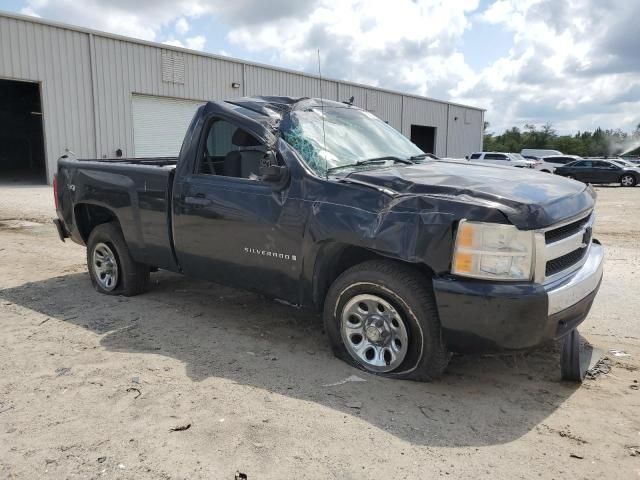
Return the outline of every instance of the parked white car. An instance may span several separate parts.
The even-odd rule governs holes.
[[[562,154],[560,155],[553,155],[547,156],[540,158],[540,164],[536,168],[543,172],[550,173],[554,173],[556,168],[577,160],[582,160],[582,157],[575,155],[566,155]]]
[[[539,162],[532,160],[526,159],[521,155],[516,153],[496,152],[477,152],[470,155],[469,160],[472,161],[484,162],[522,168],[535,168]]]

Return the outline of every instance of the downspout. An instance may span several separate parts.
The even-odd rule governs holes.
[[[445,157],[448,157],[448,152],[449,136],[449,132],[450,112],[450,105],[451,104],[447,103],[447,116],[445,144]]]
[[[244,63],[242,63],[242,81],[241,85],[242,91],[242,96],[245,97],[246,95],[246,83],[245,85],[246,79],[246,64]]]
[[[98,134],[97,103],[96,93],[97,91],[96,78],[95,51],[94,34],[89,32],[89,53],[90,67],[91,89],[92,107],[93,111],[94,129],[94,158],[99,158],[100,156],[98,152]]]
[[[404,95],[401,95],[401,119],[400,130],[404,135]]]

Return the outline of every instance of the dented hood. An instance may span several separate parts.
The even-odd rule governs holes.
[[[351,173],[346,179],[392,190],[399,195],[421,195],[446,199],[499,209],[516,227],[523,229],[534,229],[547,227],[593,209],[595,201],[595,191],[583,183],[555,175],[528,169],[479,164],[466,162],[431,161],[410,166],[396,165],[391,167]]]

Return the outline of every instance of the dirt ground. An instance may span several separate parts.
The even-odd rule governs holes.
[[[599,187],[596,235],[606,247],[606,270],[602,287],[591,314],[580,329],[585,338],[610,358],[611,372],[578,385],[560,382],[558,346],[516,356],[455,357],[443,380],[431,384],[382,379],[356,370],[332,357],[318,317],[245,292],[164,272],[152,274],[153,290],[133,299],[100,295],[90,287],[82,246],[60,242],[49,220],[53,214],[50,188],[0,185],[0,478],[17,479],[51,478],[232,479],[238,470],[250,479],[317,479],[528,478],[617,479],[640,478],[640,319],[640,188]],[[328,386],[353,375],[365,381]],[[631,356],[614,357],[610,349],[622,350]]]

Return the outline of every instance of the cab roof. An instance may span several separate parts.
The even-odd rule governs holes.
[[[316,107],[349,108],[357,108],[349,104],[325,99],[306,97],[266,96],[256,96],[254,97],[244,97],[233,99],[225,100],[225,103],[239,107],[264,116],[281,119],[283,115],[292,111]],[[254,117],[256,115],[249,115]]]

